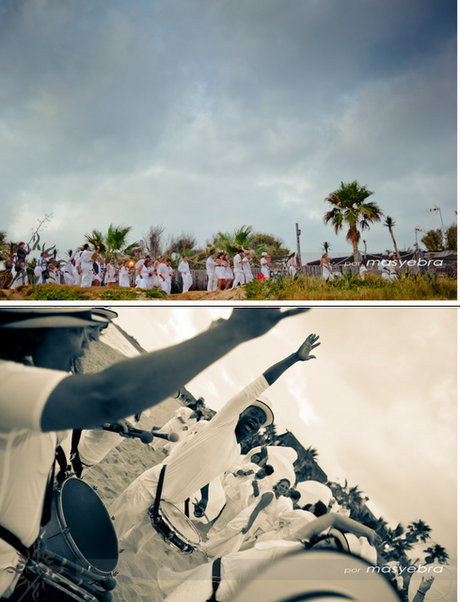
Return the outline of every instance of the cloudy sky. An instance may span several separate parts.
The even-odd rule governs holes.
[[[415,227],[425,230],[441,227],[440,214],[428,211],[438,205],[446,228],[456,220],[456,0],[228,0],[113,0],[104,3],[85,0],[3,0],[0,7],[0,180],[1,227],[13,241],[28,239],[42,217],[53,214],[41,236],[48,246],[56,244],[61,256],[84,241],[84,235],[95,228],[106,232],[109,224],[132,226],[129,243],[145,238],[150,226],[162,225],[166,237],[192,232],[201,247],[219,231],[231,231],[243,225],[281,237],[290,249],[295,250],[295,222],[300,225],[302,251],[317,257],[324,241],[331,243],[333,255],[349,252],[344,233],[338,236],[322,222],[327,207],[323,199],[343,182],[357,180],[374,192],[373,200],[396,221],[395,237],[401,248],[415,245]],[[387,229],[377,223],[365,235],[370,253],[392,247]]]
[[[271,365],[296,350],[311,332],[321,335],[321,346],[314,352],[318,359],[294,365],[267,393],[273,404],[279,434],[288,428],[307,448],[310,444],[319,451],[319,463],[330,479],[357,486],[370,498],[369,506],[378,517],[382,516],[394,527],[399,521],[406,525],[421,518],[433,528],[432,540],[447,548],[452,560],[456,560],[457,471],[456,460],[457,391],[456,310],[441,308],[371,308],[314,308],[308,313],[282,322],[264,337],[242,345],[190,382],[187,387],[196,397],[203,396],[210,407],[216,409]],[[213,319],[229,316],[231,310],[222,308],[119,308],[118,323],[137,339],[146,350],[165,347],[191,337],[207,328]]]

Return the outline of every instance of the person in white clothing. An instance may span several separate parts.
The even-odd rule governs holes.
[[[75,284],[74,272],[75,267],[74,266],[75,262],[73,258],[69,258],[64,267],[64,273],[63,275],[64,279],[64,283],[69,286],[71,286]]]
[[[168,295],[170,294],[171,282],[170,272],[166,258],[161,258],[160,262],[157,268],[157,274],[160,281],[160,289],[164,291]]]
[[[233,259],[233,265],[234,279],[232,289],[245,283],[244,273],[243,272],[243,265],[242,263],[244,255],[244,250],[240,249]]]
[[[130,268],[128,259],[123,259],[121,264],[117,270],[115,275],[118,275],[118,282],[120,287],[131,287]]]
[[[116,282],[115,277],[116,271],[115,264],[113,256],[109,261],[106,266],[106,270],[104,276],[104,284],[112,284]]]
[[[195,516],[200,517],[205,513],[208,501],[208,485],[235,463],[240,454],[240,442],[263,426],[271,424],[274,418],[270,402],[261,395],[270,386],[290,367],[299,361],[307,361],[315,358],[309,353],[320,344],[316,335],[310,335],[296,352],[271,367],[242,391],[229,400],[216,414],[205,428],[181,446],[181,448],[162,463],[144,472],[114,501],[108,510],[114,519],[114,525],[118,535],[120,548],[135,553],[154,535],[148,512],[155,499],[159,477],[163,466],[167,466],[162,492],[162,498],[177,505],[183,503],[196,492],[201,490],[202,498],[195,506]]]
[[[262,252],[260,261],[261,271],[262,276],[267,280],[270,280],[270,273],[269,268],[270,256],[268,252]]]
[[[98,246],[95,252],[90,251],[90,247],[88,243],[83,244],[83,250],[80,257],[81,261],[81,287],[91,287],[93,278],[93,262],[96,257],[100,247]]]
[[[83,251],[80,247],[75,253],[73,257],[75,264],[74,273],[75,285],[80,287],[81,285],[82,268],[81,267],[81,255]]]
[[[47,282],[47,278],[49,278],[48,269],[49,260],[48,257],[48,253],[45,251],[43,251],[40,256],[34,269],[34,273],[35,279],[36,284],[44,284]]]
[[[192,409],[183,406],[175,410],[173,417],[159,429],[154,432],[167,435],[173,433],[179,435],[187,421],[193,413]],[[155,450],[164,448],[164,440],[159,438],[154,440],[148,445]]]
[[[372,269],[367,267],[367,265],[364,259],[362,259],[360,264],[359,271],[359,275],[360,279],[364,281],[365,279],[365,274],[372,271]]]
[[[98,373],[73,375],[69,373],[73,361],[84,353],[88,343],[88,329],[107,322],[107,318],[88,309],[61,308],[0,308],[0,445],[0,524],[18,538],[28,548],[38,537],[47,482],[54,459],[58,430],[92,428],[105,422],[114,422],[126,416],[139,413],[169,397],[208,366],[241,343],[263,335],[284,318],[301,314],[304,310],[268,310],[234,309],[230,318],[192,339],[171,347],[122,361]],[[8,572],[5,568],[21,566],[15,548],[0,538],[0,596],[10,597],[21,571]]]
[[[331,260],[326,251],[322,256],[319,264],[322,269],[322,279],[327,281],[335,279],[335,274],[334,274]]]
[[[253,280],[252,267],[253,267],[251,263],[251,256],[250,252],[246,252],[244,257],[242,260],[243,270],[245,281],[245,283],[249,283]]]
[[[293,252],[289,257],[288,271],[290,276],[293,277],[298,273],[298,268],[296,260],[296,256]]]
[[[145,259],[140,265],[137,271],[136,282],[136,288],[147,289],[151,289],[153,284],[153,268],[151,259]]]
[[[181,275],[182,279],[182,293],[188,292],[193,282],[192,276],[190,272],[190,267],[188,262],[188,258],[185,254],[179,263],[178,270]]]
[[[213,249],[206,261],[206,269],[208,281],[207,286],[207,290],[208,292],[217,290],[217,278],[216,271],[215,252]]]
[[[300,522],[296,531],[283,540],[263,541],[257,542],[253,548],[230,554],[221,558],[221,577],[217,582],[219,587],[213,586],[213,561],[184,572],[174,572],[168,567],[161,567],[157,574],[158,583],[163,592],[169,594],[162,602],[204,602],[212,597],[214,591],[216,601],[227,602],[241,585],[250,580],[257,582],[257,589],[262,600],[267,587],[278,587],[279,583],[270,581],[266,574],[260,574],[274,559],[305,550],[307,541],[313,546],[322,547],[326,544],[337,550],[349,551],[352,543],[354,553],[365,558],[375,566],[376,560],[376,550],[372,546],[376,541],[376,533],[371,529],[351,519],[332,514],[328,514],[317,519],[306,517],[304,523]],[[368,595],[364,598],[352,598],[361,601],[365,599],[380,602],[395,602],[399,599],[395,593],[392,597],[392,587],[382,578],[384,593],[380,595],[373,595],[376,585],[375,580],[367,580]],[[306,562],[299,567],[299,578],[308,579],[309,556],[307,552],[303,557]],[[322,532],[327,532],[332,542],[322,536]],[[284,590],[288,584],[286,580]],[[312,573],[311,578],[316,578]]]

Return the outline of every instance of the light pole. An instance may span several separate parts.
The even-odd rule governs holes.
[[[297,250],[297,267],[300,268],[302,264],[301,260],[300,237],[301,231],[298,226],[298,223],[296,223],[296,230]]]
[[[441,223],[442,228],[441,231],[442,238],[442,242],[444,245],[444,232],[445,232],[443,223],[441,209],[436,205],[435,204],[433,209],[430,208],[429,211],[438,212],[439,212]]]
[[[422,232],[422,229],[418,228],[416,228],[414,229],[415,233],[415,245],[417,249],[418,247],[417,236],[417,232]]]

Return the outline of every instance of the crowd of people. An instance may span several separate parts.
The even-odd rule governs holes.
[[[80,446],[73,448],[72,467],[77,457],[81,470],[101,461],[120,440],[118,434],[99,428],[103,425],[117,424],[125,431],[145,411],[175,393],[201,371],[240,344],[263,335],[281,321],[308,310],[295,309],[234,310],[230,318],[187,341],[165,349],[120,362],[96,374],[81,374],[77,363],[93,340],[97,340],[117,313],[107,309],[0,308],[0,370],[3,386],[0,392],[0,464],[3,470],[0,494],[0,598],[18,600],[16,587],[21,570],[17,550],[31,549],[42,533],[57,444],[65,449],[70,436],[68,428],[80,433]],[[210,528],[207,539],[198,545],[210,562],[182,575],[165,568],[158,572],[159,585],[168,596],[167,601],[205,602],[219,585],[219,600],[228,600],[242,577],[262,569],[268,561],[315,544],[318,535],[350,549],[350,537],[355,543],[354,552],[371,562],[376,560],[374,531],[321,503],[300,507],[301,494],[296,490],[295,451],[281,446],[253,449],[243,457],[240,445],[246,438],[274,422],[274,409],[264,392],[294,365],[315,359],[311,352],[320,345],[318,336],[311,334],[297,350],[268,368],[229,401],[207,422],[199,409],[180,408],[172,420],[155,432],[170,433],[173,427],[178,435],[170,440],[175,444],[163,448],[166,458],[139,475],[109,507],[121,554],[136,554],[157,532],[152,526],[152,512],[160,498],[193,520],[207,519]],[[225,494],[216,507],[211,485],[217,481]],[[222,578],[215,579],[216,564],[225,568]]]
[[[100,253],[99,246],[92,252],[87,242],[82,248],[72,253],[64,266],[44,250],[34,265],[33,278],[34,284],[62,284],[81,287],[117,285],[121,287],[147,289],[158,288],[170,296],[173,279],[181,282],[181,293],[187,293],[193,285],[193,280],[188,255],[182,256],[176,270],[172,267],[170,257],[159,256],[153,260],[148,254],[136,261],[128,258],[117,260],[111,258],[106,262]],[[252,281],[254,277],[251,253],[241,250],[232,258],[226,253],[211,250],[206,262],[207,286],[208,291],[222,290],[236,287]],[[27,273],[27,253],[24,242],[19,242],[12,263],[10,289],[29,283],[29,277]],[[269,267],[271,259],[269,253],[263,251],[260,258],[261,278],[270,279]]]

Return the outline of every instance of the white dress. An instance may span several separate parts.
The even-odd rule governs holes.
[[[123,266],[122,266],[119,271],[118,276],[119,286],[122,287],[130,287],[131,285],[129,271]]]
[[[116,270],[114,265],[110,263],[108,263],[106,267],[106,271],[104,277],[104,283],[107,284],[115,283],[115,274]]]
[[[269,280],[270,278],[270,274],[268,266],[268,260],[264,257],[262,257],[260,261],[261,268],[261,272],[265,279]]]

